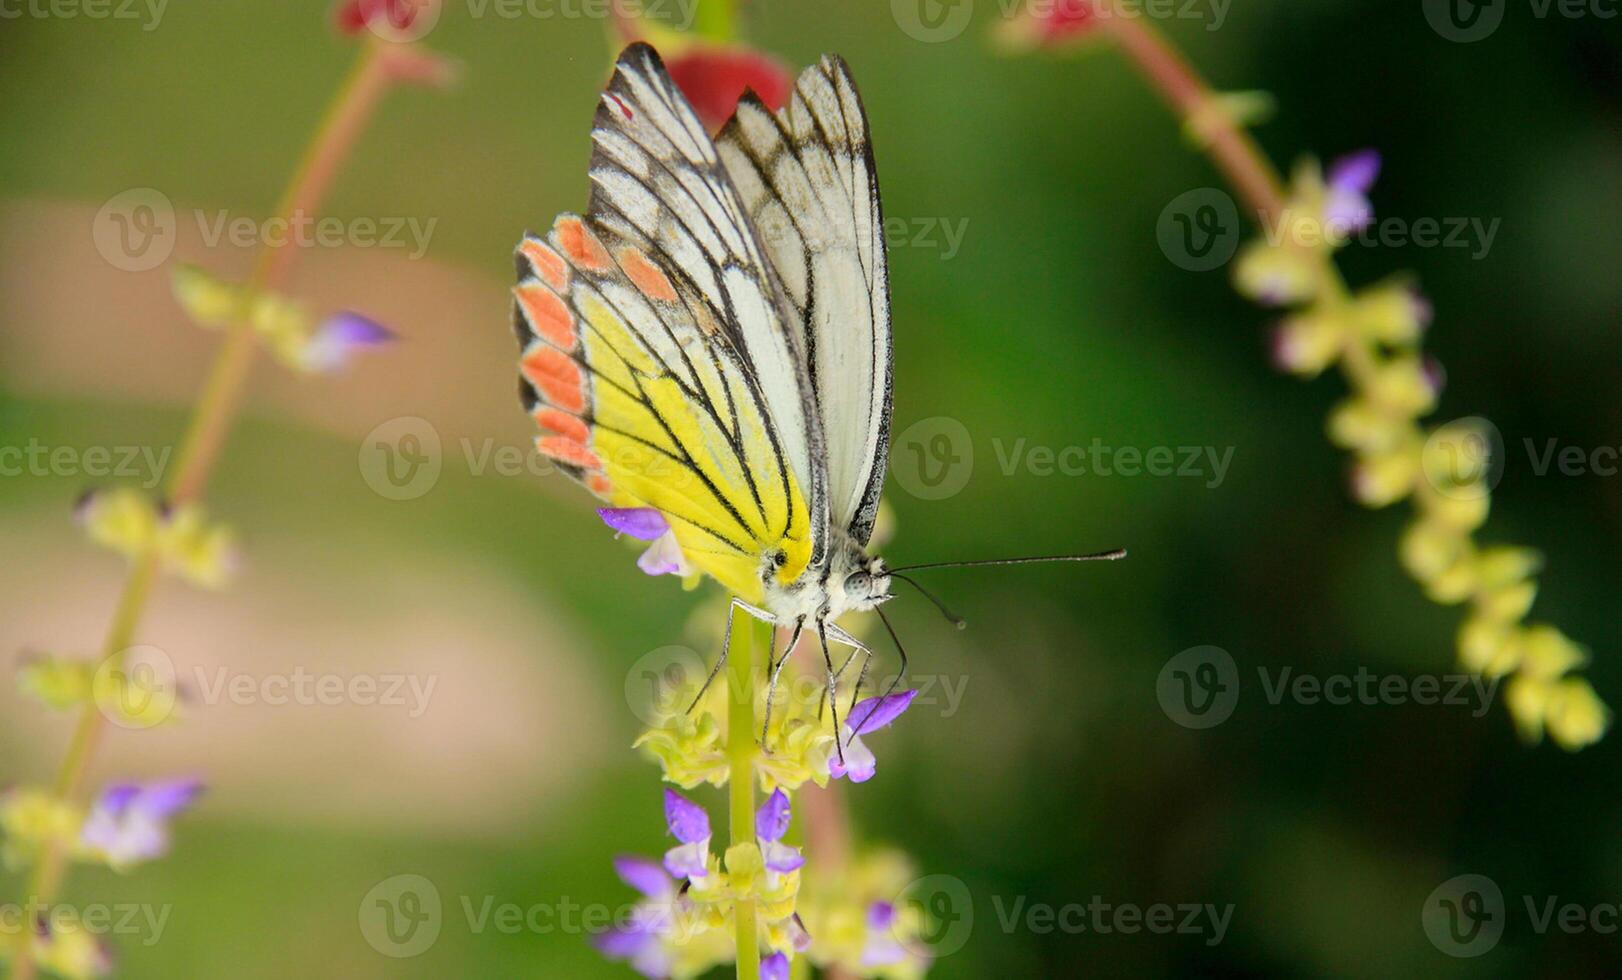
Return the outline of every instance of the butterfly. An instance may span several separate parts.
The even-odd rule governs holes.
[[[892,569],[868,551],[882,490],[890,439],[893,363],[884,223],[866,113],[847,64],[831,54],[802,71],[779,112],[748,92],[712,140],[651,46],[637,42],[622,52],[593,119],[590,200],[585,214],[562,213],[546,235],[527,234],[517,247],[513,323],[521,347],[519,396],[542,430],[538,450],[609,505],[600,512],[616,528],[649,537],[668,527],[670,568],[703,572],[732,592],[727,626],[736,610],[793,631],[786,650],[769,665],[772,685],[805,629],[821,641],[835,730],[839,730],[831,640],[871,659],[871,651],[836,623],[845,613],[877,609],[909,568]]]

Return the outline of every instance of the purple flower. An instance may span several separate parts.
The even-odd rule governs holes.
[[[866,936],[860,963],[865,968],[879,968],[893,965],[906,960],[907,953],[892,930],[896,917],[896,909],[890,902],[876,901],[868,907]]]
[[[783,952],[776,952],[761,960],[760,967],[760,974],[761,980],[787,980],[790,976],[790,960]]]
[[[113,867],[122,868],[163,856],[170,844],[169,820],[192,804],[204,788],[199,779],[178,779],[144,784],[124,783],[108,787],[92,807],[81,829],[81,843],[98,853]]]
[[[676,883],[657,862],[634,856],[621,856],[614,861],[615,871],[623,881],[645,896],[633,910],[628,922],[593,937],[593,945],[606,957],[628,961],[632,968],[645,977],[660,978],[669,976],[671,967],[669,951],[661,940],[671,929],[679,893]]]
[[[865,699],[857,703],[851,711],[848,721],[841,725],[840,741],[843,748],[843,761],[837,751],[829,763],[830,775],[835,778],[846,777],[853,782],[864,782],[872,777],[876,770],[876,759],[859,736],[887,727],[907,709],[918,694],[916,689],[890,695]]]
[[[328,317],[304,345],[300,355],[305,369],[316,372],[330,372],[344,367],[356,352],[381,346],[394,339],[394,333],[379,323],[357,313],[345,311]]]
[[[647,575],[675,574],[681,576],[691,575],[693,570],[682,552],[674,533],[661,511],[650,507],[632,508],[599,508],[598,514],[604,522],[618,533],[623,533],[639,540],[653,542],[638,560],[638,565]]]
[[[673,876],[679,878],[703,877],[706,873],[711,834],[709,818],[703,809],[675,792],[667,789],[665,793],[665,815],[670,832],[681,844],[667,851],[664,857],[664,867]]]
[[[1362,230],[1372,223],[1374,215],[1372,205],[1366,196],[1377,178],[1382,160],[1376,150],[1368,149],[1342,157],[1331,165],[1326,180],[1326,194],[1324,220],[1332,232],[1338,235],[1350,235]]]
[[[786,833],[791,822],[790,802],[782,789],[778,787],[756,813],[756,836],[766,868],[775,873],[789,873],[804,865],[804,857],[797,848],[782,843],[781,839]]]

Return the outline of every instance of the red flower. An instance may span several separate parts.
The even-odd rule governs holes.
[[[1025,9],[1003,25],[1003,40],[1016,48],[1053,47],[1091,35],[1099,27],[1100,15],[1093,0],[1028,0]]]
[[[720,47],[696,44],[666,61],[669,74],[685,94],[698,116],[711,131],[718,130],[732,115],[745,89],[751,89],[775,112],[785,104],[792,86],[792,78],[786,67],[776,60],[762,53],[742,47]]]
[[[385,36],[410,36],[414,26],[426,30],[418,22],[428,6],[427,0],[343,0],[334,12],[335,24],[341,32],[352,35],[369,28]]]

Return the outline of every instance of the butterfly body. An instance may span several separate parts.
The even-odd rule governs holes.
[[[883,558],[868,555],[860,545],[843,535],[836,535],[829,562],[819,573],[813,569],[785,586],[766,580],[764,607],[779,626],[790,627],[803,622],[834,622],[847,612],[870,610],[891,597],[890,581]]]

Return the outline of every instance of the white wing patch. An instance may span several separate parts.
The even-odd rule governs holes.
[[[885,471],[891,403],[891,337],[886,256],[881,235],[883,223],[865,113],[846,65],[835,56],[827,56],[801,74],[789,103],[775,115],[756,99],[747,95],[717,141],[721,160],[739,191],[786,297],[798,314],[826,447],[830,519],[863,546],[870,536]]]

